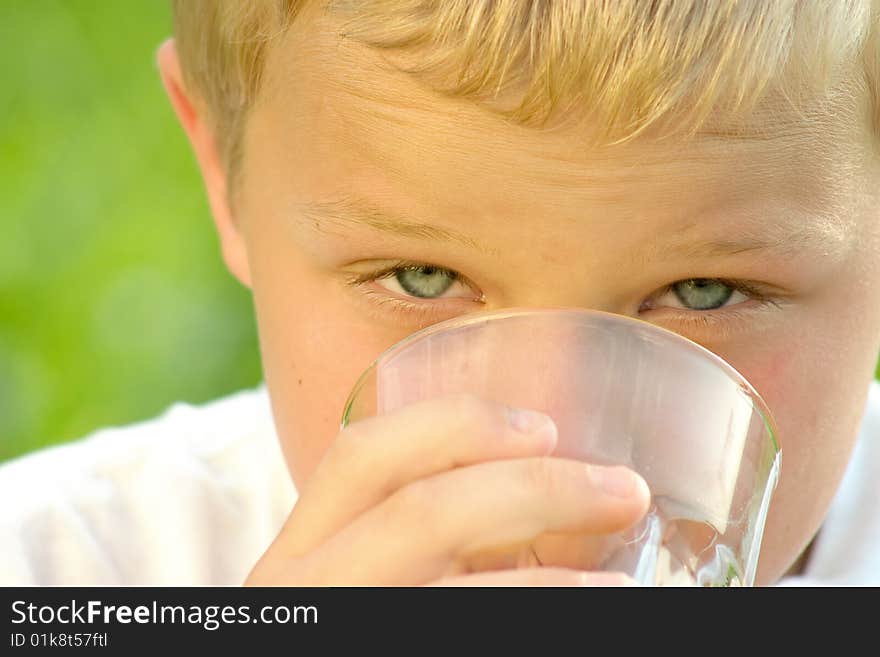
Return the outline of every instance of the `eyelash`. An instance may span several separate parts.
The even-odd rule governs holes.
[[[717,333],[749,318],[757,311],[771,307],[780,308],[780,303],[747,281],[721,278],[699,277],[715,281],[747,296],[758,304],[747,310],[740,309],[720,310],[688,310],[672,309],[676,323],[697,330],[712,330]],[[427,299],[423,302],[414,302],[384,294],[365,288],[361,292],[381,307],[387,306],[388,310],[395,314],[410,317],[414,314],[420,315],[426,322],[449,313],[438,307],[437,299]],[[467,279],[453,270],[428,263],[409,261],[398,261],[393,264],[377,271],[352,276],[345,282],[352,287],[363,287],[367,283],[396,276],[399,272],[411,269],[434,268],[451,274],[456,280],[473,287]],[[661,297],[672,291],[675,284],[682,281],[676,281],[661,289],[655,296]]]
[[[429,267],[446,272],[454,276],[456,280],[473,287],[469,280],[460,274],[447,268],[427,263],[401,260],[377,271],[351,276],[346,280],[347,284],[354,288],[359,287],[364,288],[360,291],[379,307],[405,319],[411,319],[413,315],[419,316],[422,321],[427,323],[444,318],[449,314],[448,309],[444,310],[439,303],[439,299],[426,299],[421,302],[410,301],[371,290],[365,287],[366,283],[393,277],[400,272],[410,269],[420,269]]]

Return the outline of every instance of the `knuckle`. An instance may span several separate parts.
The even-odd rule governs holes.
[[[452,418],[455,423],[466,428],[471,432],[482,434],[490,433],[497,430],[501,423],[503,410],[501,405],[481,398],[471,393],[462,393],[452,397]]]
[[[366,425],[359,422],[347,426],[340,430],[334,439],[326,449],[322,462],[329,463],[336,467],[346,463],[358,463],[365,448],[369,443]]]
[[[333,448],[339,450],[347,449],[362,441],[364,432],[364,420],[350,424],[340,430],[332,444]]]
[[[419,481],[408,485],[396,491],[389,499],[388,515],[394,518],[396,523],[423,522],[432,509],[435,503],[429,485],[422,481]]]
[[[450,532],[450,521],[454,514],[441,500],[443,492],[440,487],[432,482],[420,480],[397,490],[386,501],[384,517],[379,519],[383,527],[390,527],[404,535],[418,535],[419,541],[431,545],[439,558],[452,559],[458,550],[455,532]]]
[[[523,462],[522,469],[522,474],[523,482],[527,490],[535,492],[552,494],[560,491],[563,487],[561,473],[554,460],[547,458],[532,458]]]

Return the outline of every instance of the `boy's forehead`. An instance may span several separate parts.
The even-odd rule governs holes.
[[[271,124],[300,139],[305,135],[317,148],[365,161],[402,188],[449,198],[451,189],[470,212],[483,208],[488,215],[532,197],[548,212],[564,212],[584,203],[642,212],[645,198],[653,209],[691,217],[677,228],[699,228],[696,216],[712,216],[708,208],[737,205],[754,208],[740,215],[754,225],[761,221],[762,203],[779,217],[788,205],[799,218],[813,216],[816,221],[798,227],[802,236],[813,232],[830,243],[844,236],[848,214],[844,205],[854,184],[852,146],[858,135],[846,134],[847,125],[822,120],[804,121],[797,111],[767,104],[745,121],[737,124],[707,122],[694,141],[640,139],[610,148],[589,148],[588,122],[555,131],[543,131],[513,124],[468,100],[443,97],[397,68],[399,63],[382,52],[337,36],[325,20],[295,24],[281,45],[273,50],[267,64],[265,107],[275,117]]]
[[[718,119],[710,113],[686,149],[681,140],[669,139],[653,143],[650,129],[646,139],[636,139],[633,148],[590,149],[590,119],[585,116],[569,130],[564,126],[547,131],[513,124],[470,100],[447,98],[418,82],[416,77],[402,72],[399,67],[418,63],[420,54],[379,50],[339,35],[340,24],[326,12],[311,20],[296,21],[278,47],[270,50],[268,86],[280,86],[288,102],[311,103],[311,107],[344,115],[345,120],[376,132],[386,131],[389,137],[436,137],[434,147],[464,139],[477,146],[484,142],[498,153],[526,151],[537,159],[566,165],[587,161],[599,163],[606,172],[619,163],[624,171],[634,165],[668,164],[671,153],[684,162],[697,166],[719,159],[719,155],[777,154],[781,160],[794,151],[809,152],[809,160],[831,164],[863,137],[848,92],[795,109],[786,105],[786,99],[770,90],[765,101],[745,117]],[[755,159],[754,168],[775,165],[770,158]],[[575,106],[565,119],[579,114]],[[510,105],[511,101],[505,100],[491,105]],[[387,132],[387,127],[398,127],[396,132]]]

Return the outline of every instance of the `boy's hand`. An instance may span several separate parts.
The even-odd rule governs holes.
[[[279,535],[250,573],[244,585],[338,586],[343,585],[549,585],[624,584],[630,581],[623,575],[592,573],[550,567],[472,572],[470,564],[486,553],[515,552],[545,532],[613,533],[634,524],[647,510],[650,495],[643,480],[626,468],[593,466],[574,460],[546,456],[556,447],[556,426],[543,414],[515,411],[503,405],[466,395],[416,403],[388,414],[359,421],[341,430],[315,471]]]

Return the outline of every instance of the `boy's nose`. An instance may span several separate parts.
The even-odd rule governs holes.
[[[509,317],[499,319],[499,313],[488,314],[485,322],[479,313],[469,316],[462,326],[451,331],[442,331],[410,344],[377,371],[381,412],[426,398],[465,392],[513,406],[540,410],[550,415],[557,423],[560,439],[557,452],[561,455],[583,458],[595,446],[583,437],[600,435],[607,416],[620,416],[631,393],[620,388],[618,371],[626,357],[626,344],[613,333],[622,330],[600,317],[586,327],[581,313],[561,314],[543,312],[533,316],[513,308]],[[626,462],[630,454],[630,441],[622,439],[614,443],[613,451],[604,455],[603,460]],[[592,431],[584,431],[588,423]]]

